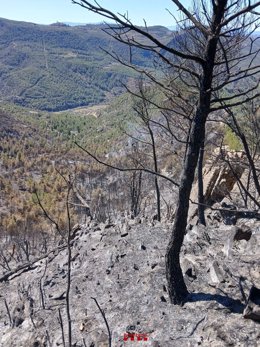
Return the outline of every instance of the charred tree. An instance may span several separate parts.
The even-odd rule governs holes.
[[[179,28],[176,32],[173,42],[166,44],[153,34],[146,25],[142,27],[133,24],[127,15],[116,14],[100,5],[96,2],[83,0],[79,1],[73,0],[75,4],[100,15],[116,24],[108,24],[107,33],[119,41],[131,47],[131,60],[126,62],[113,52],[109,54],[125,65],[132,67],[163,90],[166,98],[171,101],[170,106],[153,103],[165,115],[171,113],[171,118],[165,116],[165,123],[161,127],[168,127],[173,118],[179,120],[180,127],[184,123],[188,124],[187,141],[182,138],[177,139],[186,146],[179,186],[179,191],[174,223],[166,253],[166,270],[170,300],[174,304],[182,304],[187,300],[188,290],[185,284],[180,264],[180,254],[186,230],[190,195],[200,153],[205,137],[206,124],[210,113],[244,104],[260,96],[258,79],[253,77],[259,76],[260,66],[254,62],[260,50],[254,44],[257,38],[250,36],[259,25],[259,15],[257,11],[260,1],[240,0],[201,0],[194,3],[192,12],[188,10],[181,1],[171,0],[183,16],[178,22]],[[158,74],[133,64],[133,56],[134,52],[132,48],[136,48],[151,52],[161,64],[162,72],[166,70],[171,79],[158,78]],[[242,81],[248,82],[242,90],[239,86]]]

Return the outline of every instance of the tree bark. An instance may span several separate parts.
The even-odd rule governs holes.
[[[159,177],[155,176],[154,180],[155,186],[156,196],[157,214],[157,218],[155,218],[159,221],[161,221],[161,206],[160,189],[159,185],[158,178]],[[152,145],[153,156],[154,168],[154,172],[158,173],[158,164],[156,148],[155,140],[153,132],[148,120],[148,128],[151,139]]]
[[[217,48],[218,38],[220,31],[220,24],[224,16],[227,0],[223,0],[214,7],[214,12],[212,16],[212,34],[208,36],[204,54],[205,60],[201,77],[199,100],[195,115],[193,121],[190,134],[189,141],[180,183],[178,199],[175,215],[175,219],[173,229],[166,252],[166,274],[168,285],[168,290],[170,299],[173,304],[178,304],[182,305],[187,299],[188,291],[185,283],[180,265],[180,253],[184,238],[186,229],[189,205],[189,200],[199,156],[199,152],[205,136],[205,126],[207,118],[210,112],[210,107],[213,73]]]
[[[188,291],[185,283],[180,265],[180,253],[184,238],[186,228],[189,205],[189,200],[195,173],[196,167],[198,160],[201,141],[197,140],[204,138],[206,117],[201,114],[198,109],[191,131],[190,138],[190,143],[186,157],[183,172],[182,170],[181,181],[179,191],[178,201],[175,214],[175,219],[173,229],[167,249],[166,254],[166,275],[168,283],[168,288],[170,300],[174,304],[183,304],[186,300],[188,293]]]
[[[204,198],[204,194],[203,175],[203,169],[204,149],[204,141],[203,139],[202,144],[199,152],[198,167],[198,204],[199,202],[198,209],[198,215],[199,223],[205,226],[206,226],[205,213]]]

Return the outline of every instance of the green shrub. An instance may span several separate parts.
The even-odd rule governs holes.
[[[242,150],[242,145],[240,140],[236,134],[228,127],[226,127],[225,130],[224,140],[224,144],[228,146],[230,149],[231,150],[238,151]]]

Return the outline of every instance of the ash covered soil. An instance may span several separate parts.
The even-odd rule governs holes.
[[[76,228],[71,242],[72,260],[71,294],[70,299],[73,339],[73,346],[103,347],[108,346],[108,334],[104,320],[93,298],[97,300],[104,312],[112,333],[112,346],[192,347],[197,346],[241,346],[256,347],[260,345],[259,322],[242,317],[246,298],[252,285],[260,288],[259,259],[260,231],[260,222],[255,220],[240,220],[237,226],[229,226],[221,223],[207,227],[191,226],[186,234],[181,256],[183,269],[190,294],[188,302],[182,307],[171,305],[167,294],[165,268],[165,252],[171,229],[171,224],[151,223],[137,219],[133,220],[123,219],[114,224],[101,224],[91,221]],[[2,271],[0,281],[0,347],[34,347],[63,346],[61,328],[59,321],[59,310],[61,315],[67,340],[66,300],[67,260],[67,250],[65,245],[59,245],[48,256],[17,271]],[[138,333],[146,334],[148,341],[137,341]],[[124,340],[128,333],[135,333],[135,341]],[[11,313],[9,318],[6,305]]]

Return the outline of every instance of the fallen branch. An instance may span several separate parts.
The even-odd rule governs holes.
[[[256,210],[251,211],[245,210],[234,210],[222,208],[215,208],[207,204],[202,204],[197,202],[190,199],[190,202],[193,204],[197,205],[201,205],[205,207],[206,208],[208,208],[213,211],[217,211],[222,212],[236,214],[237,216],[237,218],[255,218],[260,220],[260,213]]]
[[[65,249],[66,247],[66,245],[62,245],[64,246],[60,246],[54,249],[53,249],[46,254],[28,263],[23,264],[5,274],[1,277],[0,278],[0,283],[2,282],[6,282],[11,276],[19,272],[19,271],[23,271],[21,273],[17,274],[18,275],[14,277],[16,277],[27,271],[32,270],[32,265],[38,262],[43,259],[47,258],[51,253],[59,252]],[[33,268],[34,270],[36,267]]]
[[[181,336],[175,339],[177,340],[185,338],[188,338],[192,336],[198,327],[199,325],[200,324],[205,320],[206,316],[205,316],[197,322],[191,332],[186,336]]]

